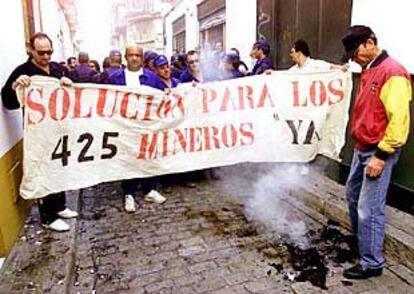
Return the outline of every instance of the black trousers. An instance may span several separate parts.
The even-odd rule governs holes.
[[[151,190],[156,189],[157,184],[158,180],[158,177],[152,177],[150,178],[138,178],[134,179],[124,180],[121,183],[121,187],[123,191],[124,194],[133,194],[137,191],[137,187],[140,182],[142,186],[142,190],[144,195],[148,194]]]
[[[49,224],[59,218],[59,217],[57,213],[64,210],[66,207],[66,203],[65,192],[61,192],[59,193],[51,194],[39,200],[38,204],[40,215],[41,223],[44,224]]]

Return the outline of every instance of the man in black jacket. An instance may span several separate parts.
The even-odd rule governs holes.
[[[21,107],[16,94],[16,88],[19,86],[29,86],[31,81],[31,76],[37,75],[54,77],[60,79],[62,85],[71,85],[72,81],[64,76],[65,68],[59,64],[50,61],[53,50],[51,39],[45,33],[36,33],[30,39],[30,56],[28,60],[19,66],[12,72],[1,91],[1,97],[5,108],[11,110]],[[39,209],[42,224],[49,229],[57,231],[68,231],[71,227],[60,218],[70,218],[77,217],[78,213],[67,208],[66,207],[65,193],[63,192],[49,195],[39,200]]]

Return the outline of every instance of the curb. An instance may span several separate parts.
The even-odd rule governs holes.
[[[340,223],[344,227],[350,231],[351,227],[348,215],[348,210],[345,193],[345,187],[339,184],[325,176],[317,173],[312,173],[313,178],[298,188],[294,190],[288,190],[288,194],[301,201],[307,206],[326,217],[334,220]],[[384,252],[386,256],[395,261],[406,266],[406,267],[414,271],[414,216],[400,211],[392,207],[386,206],[386,227],[384,248]]]
[[[8,293],[13,294],[30,292],[37,293],[69,293],[70,284],[73,273],[73,267],[75,262],[77,227],[78,219],[66,220],[71,227],[70,231],[66,233],[60,233],[43,230],[40,223],[37,205],[34,205],[24,227],[23,226],[15,245],[6,259],[0,274],[0,293]],[[79,211],[79,200],[80,190],[66,192],[67,206],[75,210]]]

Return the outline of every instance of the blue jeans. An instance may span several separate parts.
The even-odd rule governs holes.
[[[382,253],[385,233],[385,209],[387,192],[391,177],[393,167],[398,160],[400,154],[400,150],[389,156],[385,163],[384,169],[379,177],[371,178],[366,176],[366,168],[369,160],[376,151],[362,151],[354,149],[350,173],[346,185],[346,192],[348,203],[349,212],[353,234],[357,236],[360,259],[360,264],[363,269],[375,269],[384,267],[385,261]]]

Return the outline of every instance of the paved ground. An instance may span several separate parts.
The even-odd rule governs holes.
[[[79,205],[80,217],[69,234],[60,234],[40,231],[36,214],[30,218],[20,241],[7,260],[0,277],[0,293],[236,293],[414,293],[414,275],[402,266],[400,277],[386,269],[382,277],[357,282],[344,281],[342,277],[343,268],[350,265],[351,258],[343,241],[342,230],[331,223],[326,227],[326,220],[314,213],[305,214],[306,210],[300,203],[292,202],[284,196],[281,189],[273,187],[274,174],[259,181],[260,191],[256,191],[257,175],[270,170],[269,167],[260,168],[250,165],[220,169],[222,180],[203,179],[193,189],[178,185],[174,186],[165,205],[147,204],[137,195],[139,209],[133,214],[124,213],[119,183],[110,183],[83,190],[74,206]],[[319,251],[303,250],[293,245],[302,239],[292,233],[302,230],[306,224],[307,238]],[[292,178],[281,178],[283,183],[291,185]],[[387,266],[400,267],[390,260]],[[268,215],[269,210],[277,213]]]

